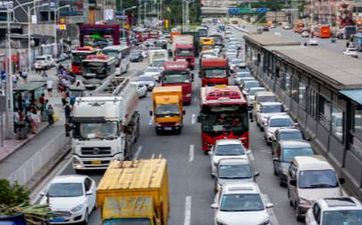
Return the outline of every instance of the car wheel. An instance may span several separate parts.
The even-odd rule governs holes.
[[[280,182],[279,183],[280,187],[286,187],[286,184],[283,180],[281,176],[279,176]]]
[[[85,216],[84,217],[84,221],[81,223],[84,225],[88,225],[89,218],[88,209],[86,209]]]
[[[295,213],[296,219],[299,223],[300,222],[304,219],[303,218],[300,212],[300,208],[297,206],[295,208]],[[296,203],[295,205],[297,205]]]
[[[260,131],[264,131],[264,129],[259,123],[259,127]]]

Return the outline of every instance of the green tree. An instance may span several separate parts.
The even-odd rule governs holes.
[[[30,194],[29,190],[25,187],[20,185],[16,182],[12,185],[8,180],[4,179],[0,179],[0,203],[6,205],[10,207],[22,204],[29,205],[29,199],[30,201],[29,194]]]

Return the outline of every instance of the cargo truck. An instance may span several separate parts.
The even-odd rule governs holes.
[[[223,84],[228,85],[228,79],[230,75],[228,63],[228,60],[225,58],[203,58],[201,61],[199,76],[202,82],[202,87],[207,86],[212,86],[220,84]]]
[[[167,225],[169,213],[169,197],[168,176],[167,163],[166,159],[161,158],[157,159],[152,159],[133,161],[112,161],[107,169],[98,186],[97,191],[97,207],[101,209],[101,217],[103,225],[134,225]]]
[[[183,125],[183,117],[185,113],[183,109],[182,92],[182,86],[167,86],[165,87],[155,87],[152,92],[153,108],[150,112],[150,116],[153,116],[154,126],[155,124],[155,129],[157,134],[161,134],[164,132],[175,132],[179,134],[181,133]]]
[[[157,49],[159,50],[149,50],[149,63],[152,67],[153,66],[161,64],[162,66],[163,62],[167,61],[168,57],[168,53],[167,50],[161,49]]]
[[[194,54],[196,58],[198,56],[200,51],[199,46],[199,41],[200,39],[199,32],[195,31],[183,31],[182,34],[185,35],[192,35],[193,37]]]
[[[185,59],[188,63],[188,65],[190,69],[194,69],[195,63],[194,44],[194,37],[191,35],[177,35],[173,37],[172,46],[172,52],[175,61],[179,59]]]
[[[75,103],[70,121],[71,125],[73,168],[77,170],[106,169],[109,163],[113,159],[124,160],[132,158],[132,153],[131,149],[132,145],[136,141],[139,134],[139,114],[136,110],[138,101],[138,94],[135,86],[131,84],[128,78],[118,77],[114,77],[107,80],[89,96],[77,98]]]
[[[187,62],[177,61],[166,61],[164,64],[164,70],[161,75],[161,85],[164,86],[182,86],[182,96],[183,104],[191,104],[192,96],[192,88],[193,74],[190,73]]]

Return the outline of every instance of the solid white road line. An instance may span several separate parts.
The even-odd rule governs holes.
[[[191,124],[195,124],[196,120],[196,115],[194,114],[192,114]]]
[[[137,149],[136,153],[134,155],[134,160],[137,160],[143,148],[143,146],[139,146]]]
[[[184,221],[184,225],[190,225],[191,223],[191,216],[192,200],[192,196],[186,196],[185,203],[185,210]]]
[[[192,162],[194,159],[194,145],[190,145],[189,150],[189,162]]]

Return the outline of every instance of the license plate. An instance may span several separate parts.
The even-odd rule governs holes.
[[[94,164],[101,164],[101,160],[92,160],[91,163]]]
[[[169,131],[173,129],[170,127],[165,127],[164,130],[168,130]]]
[[[50,219],[51,222],[64,222],[65,220],[66,219],[61,217],[58,217]]]

